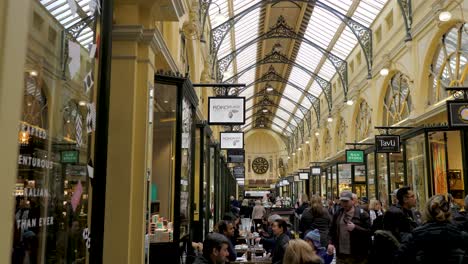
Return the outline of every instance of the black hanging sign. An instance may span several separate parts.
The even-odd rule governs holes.
[[[468,101],[466,100],[451,100],[447,102],[448,123],[450,127],[468,127]]]
[[[245,167],[243,166],[236,166],[234,167],[233,168],[233,174],[235,178],[245,178]]]
[[[230,163],[244,163],[245,161],[245,153],[244,149],[228,149],[227,152],[227,162]]]
[[[398,135],[376,135],[375,138],[376,153],[399,153],[401,152],[400,147],[400,136]]]

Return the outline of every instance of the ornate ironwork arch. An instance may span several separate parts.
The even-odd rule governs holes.
[[[237,55],[250,46],[260,41],[268,39],[278,38],[282,38],[293,39],[301,41],[306,44],[311,46],[319,51],[326,56],[333,66],[337,72],[341,80],[344,92],[345,98],[346,99],[348,88],[347,62],[344,60],[306,38],[301,34],[295,32],[294,29],[287,25],[284,17],[280,16],[276,24],[269,31],[264,33],[260,35],[256,38],[250,41],[217,61],[218,71],[217,78],[221,80],[223,72],[227,69],[232,61]],[[213,64],[213,72],[215,72],[215,64]]]
[[[296,119],[301,120],[301,118],[300,118],[293,113],[284,108],[277,104],[276,104],[272,101],[267,98],[264,98],[262,101],[252,106],[245,110],[248,111],[256,107],[267,107],[265,106],[275,107],[284,111],[291,115],[292,117]],[[264,103],[267,102],[268,102],[268,104]]]
[[[309,70],[300,64],[290,59],[286,56],[279,52],[273,51],[266,55],[265,58],[250,65],[232,77],[226,80],[225,83],[232,83],[236,82],[238,77],[242,75],[248,71],[260,65],[268,64],[281,63],[295,66],[302,70],[308,74],[318,83],[325,95],[329,111],[330,113],[332,109],[332,99],[331,86],[330,82],[321,77],[313,72]]]
[[[410,0],[397,0],[398,3],[402,13],[405,25],[406,33],[406,35],[405,42],[413,40],[412,39],[411,29],[412,27],[412,1]]]
[[[314,6],[322,8],[336,16],[346,24],[356,37],[365,55],[368,68],[368,78],[371,78],[371,72],[373,60],[372,53],[372,30],[335,9],[317,0],[298,0],[295,2],[306,2],[314,5]],[[225,37],[232,27],[246,15],[256,9],[268,4],[272,4],[289,0],[262,0],[229,19],[222,24],[211,30],[212,37],[211,48],[211,54],[217,56],[221,44]]]
[[[259,111],[255,112],[257,113],[252,114],[249,118],[251,117],[253,118],[255,117],[264,115],[268,116],[272,116],[275,115],[271,112],[266,112],[266,113]],[[295,119],[293,120],[296,122],[296,126],[295,126],[284,119],[282,117],[278,116],[273,116],[276,117],[280,120],[286,123],[289,123],[292,127],[293,125],[294,129],[296,128],[298,124]]]

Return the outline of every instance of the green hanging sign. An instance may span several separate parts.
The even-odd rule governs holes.
[[[346,150],[346,162],[349,163],[364,163],[364,151],[362,150]]]
[[[61,154],[61,162],[64,163],[78,163],[79,161],[79,152],[75,150],[70,150],[68,151],[62,151]]]

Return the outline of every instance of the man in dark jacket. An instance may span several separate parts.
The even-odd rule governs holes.
[[[224,263],[229,260],[227,258],[229,254],[228,249],[229,241],[223,235],[216,233],[210,233],[207,237],[203,243],[203,255],[197,257],[193,264],[219,264]]]
[[[411,231],[421,224],[421,218],[419,213],[413,210],[416,205],[416,199],[414,194],[410,187],[403,187],[398,190],[396,195],[398,204],[390,207],[386,214],[392,214],[395,221],[394,223],[396,232],[401,236],[397,237],[401,242],[405,237],[411,233]]]
[[[287,222],[282,219],[276,219],[272,225],[272,229],[275,236],[275,246],[272,253],[272,264],[282,264],[283,262],[283,258],[290,239],[288,235],[287,234]]]
[[[333,217],[332,224],[330,228],[329,236],[330,242],[328,246],[328,250],[331,251],[336,247],[337,259],[337,264],[346,264],[350,263],[357,264],[366,264],[370,246],[370,219],[368,213],[364,210],[354,205],[352,199],[352,193],[349,191],[343,191],[340,195],[340,200],[341,208]]]
[[[229,254],[228,258],[230,262],[235,261],[236,257],[237,259],[237,254],[233,245],[231,241],[231,237],[233,237],[234,233],[235,229],[234,231],[233,223],[225,220],[223,220],[218,223],[218,233],[219,233],[225,236],[228,240],[228,250]]]

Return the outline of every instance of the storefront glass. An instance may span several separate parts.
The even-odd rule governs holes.
[[[370,152],[367,156],[367,178],[368,192],[368,196],[369,200],[372,199],[376,199],[376,194],[375,175],[375,154]]]
[[[337,179],[338,181],[337,174],[337,167],[338,166],[334,165],[330,168],[332,168],[331,180],[332,184],[332,195],[333,197],[337,197],[339,196],[337,184],[338,184]]]
[[[387,210],[390,205],[388,199],[389,199],[388,186],[387,164],[386,154],[377,153],[378,175],[378,193],[377,197],[381,202],[383,207]]]
[[[90,210],[91,176],[87,167],[92,157],[92,138],[96,127],[95,118],[96,110],[95,97],[96,53],[90,52],[88,45],[94,43],[95,19],[93,10],[84,11],[79,8],[82,14],[73,16],[66,2],[55,3],[53,8],[50,1],[41,1],[33,0],[27,45],[27,52],[24,75],[22,112],[18,126],[18,173],[14,193],[16,200],[13,233],[12,263],[83,263],[87,262],[90,239],[88,228],[90,224]],[[88,24],[80,27],[83,31],[73,32],[69,29],[84,19]]]
[[[395,190],[404,186],[404,173],[403,154],[401,153],[390,153],[388,156],[390,160],[390,179],[391,191]]]
[[[209,232],[213,231],[214,225],[214,220],[215,200],[216,196],[215,195],[215,175],[216,167],[215,152],[215,148],[210,146],[209,151],[209,156],[210,162],[209,160],[210,165],[209,170],[209,185],[210,199],[209,206],[210,210],[209,225]]]
[[[321,177],[320,186],[321,184],[320,189],[321,187],[320,192],[320,193],[322,196],[322,197],[327,194],[327,188],[326,190],[327,186],[326,171],[323,171],[321,176],[319,177]]]
[[[424,134],[422,134],[409,139],[405,143],[406,147],[407,167],[407,184],[413,189],[416,196],[417,202],[417,209],[422,210],[424,205],[426,201],[427,193],[427,169],[425,145],[425,138]]]
[[[464,177],[462,161],[460,133],[459,131],[450,131],[446,132],[433,132],[429,133],[429,139],[430,155],[432,163],[431,169],[432,171],[432,177],[434,194],[441,194],[450,193],[455,198],[455,202],[461,207],[464,203],[465,192],[464,187]]]
[[[367,197],[366,177],[365,172],[366,168],[365,165],[355,165],[354,168],[354,181],[353,185],[354,191],[357,195],[359,198],[366,197]]]
[[[338,172],[339,180],[338,178],[339,184],[339,193],[340,193],[345,190],[352,190],[351,169],[352,165],[350,164],[338,164]]]

